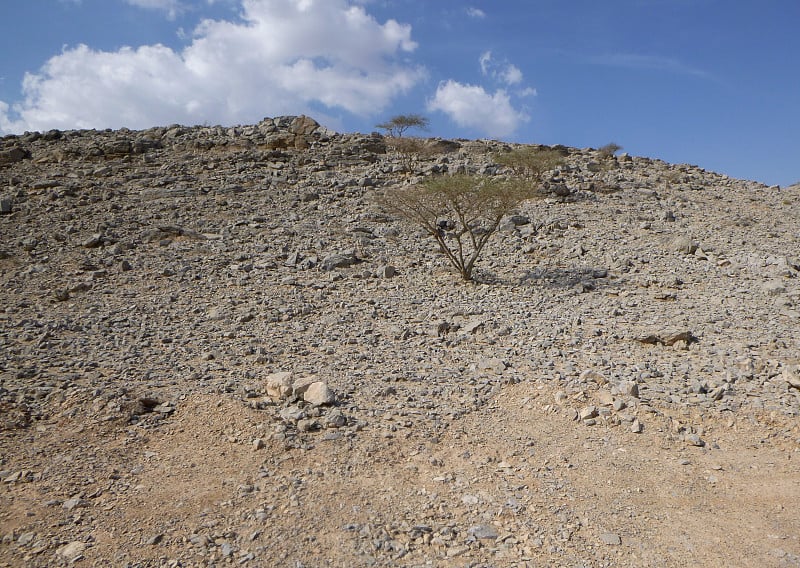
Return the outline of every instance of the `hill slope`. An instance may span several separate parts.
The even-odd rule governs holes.
[[[460,283],[432,242],[414,227],[379,210],[374,196],[440,172],[498,173],[491,155],[507,146],[493,141],[429,141],[425,157],[397,155],[380,135],[333,134],[306,117],[281,117],[237,128],[171,126],[143,131],[53,132],[0,139],[0,274],[4,305],[0,318],[0,565],[245,566],[796,566],[800,561],[799,499],[800,328],[800,188],[769,188],[684,165],[628,156],[605,158],[592,149],[562,148],[567,164],[548,177],[548,199],[525,203],[492,242],[479,267],[479,284]]]

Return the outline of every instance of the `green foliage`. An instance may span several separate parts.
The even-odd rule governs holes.
[[[526,146],[506,152],[495,154],[492,158],[500,165],[505,166],[511,169],[519,176],[534,180],[539,181],[543,173],[556,168],[564,163],[564,157],[562,153],[554,149],[531,146]]]
[[[616,154],[619,151],[623,149],[623,147],[613,142],[605,145],[598,149],[598,152],[602,158],[609,158]]]
[[[503,217],[524,200],[537,196],[538,192],[528,180],[517,178],[509,179],[471,175],[436,176],[413,187],[387,192],[382,201],[383,206],[420,226],[437,241],[442,251],[466,282],[472,280],[473,269],[490,238],[495,234]]]
[[[375,127],[385,130],[389,136],[396,137],[401,137],[408,129],[415,128],[422,130],[427,130],[429,125],[429,119],[419,114],[410,114],[408,115],[397,115],[393,117],[386,122],[378,124]]]

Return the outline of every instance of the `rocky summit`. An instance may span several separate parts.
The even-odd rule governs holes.
[[[0,566],[333,566],[486,567],[799,566],[800,558],[800,187],[768,187],[684,165],[592,149],[557,147],[565,163],[545,175],[544,198],[525,202],[507,217],[477,264],[475,282],[463,283],[424,231],[382,209],[380,197],[432,176],[466,172],[490,176],[506,174],[493,156],[517,146],[496,141],[425,139],[414,153],[378,134],[340,134],[306,117],[277,117],[249,126],[28,133],[0,138]]]

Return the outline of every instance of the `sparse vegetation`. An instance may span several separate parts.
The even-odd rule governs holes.
[[[385,195],[382,204],[388,209],[417,224],[436,240],[449,261],[458,271],[464,281],[472,280],[474,267],[489,240],[497,230],[502,218],[521,202],[537,195],[536,189],[527,180],[520,178],[506,178],[459,174],[451,176],[437,176],[411,188],[393,191]]]
[[[611,142],[599,148],[598,152],[601,158],[607,159],[613,156],[618,152],[624,148],[618,144]]]
[[[442,153],[441,149],[429,143],[426,139],[413,137],[394,137],[387,140],[387,147],[395,151],[399,156],[404,169],[407,173],[412,171],[415,160],[429,158]]]
[[[543,173],[556,168],[564,163],[564,157],[562,153],[554,149],[531,146],[526,146],[506,152],[496,154],[492,157],[498,164],[512,169],[517,176],[539,182]]]
[[[429,125],[429,119],[419,114],[410,114],[408,115],[398,115],[394,116],[387,121],[376,125],[376,128],[385,130],[388,135],[392,137],[402,137],[406,131],[413,128],[423,130],[427,130]]]

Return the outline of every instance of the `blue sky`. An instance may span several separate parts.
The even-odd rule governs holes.
[[[55,128],[140,128],[170,124],[249,124],[268,116],[307,113],[334,130],[368,132],[387,117],[403,113],[422,113],[432,120],[428,135],[452,138],[497,138],[509,141],[598,147],[613,141],[632,154],[697,165],[734,176],[785,186],[800,181],[800,2],[796,0],[468,0],[48,0],[0,3],[0,134]]]

